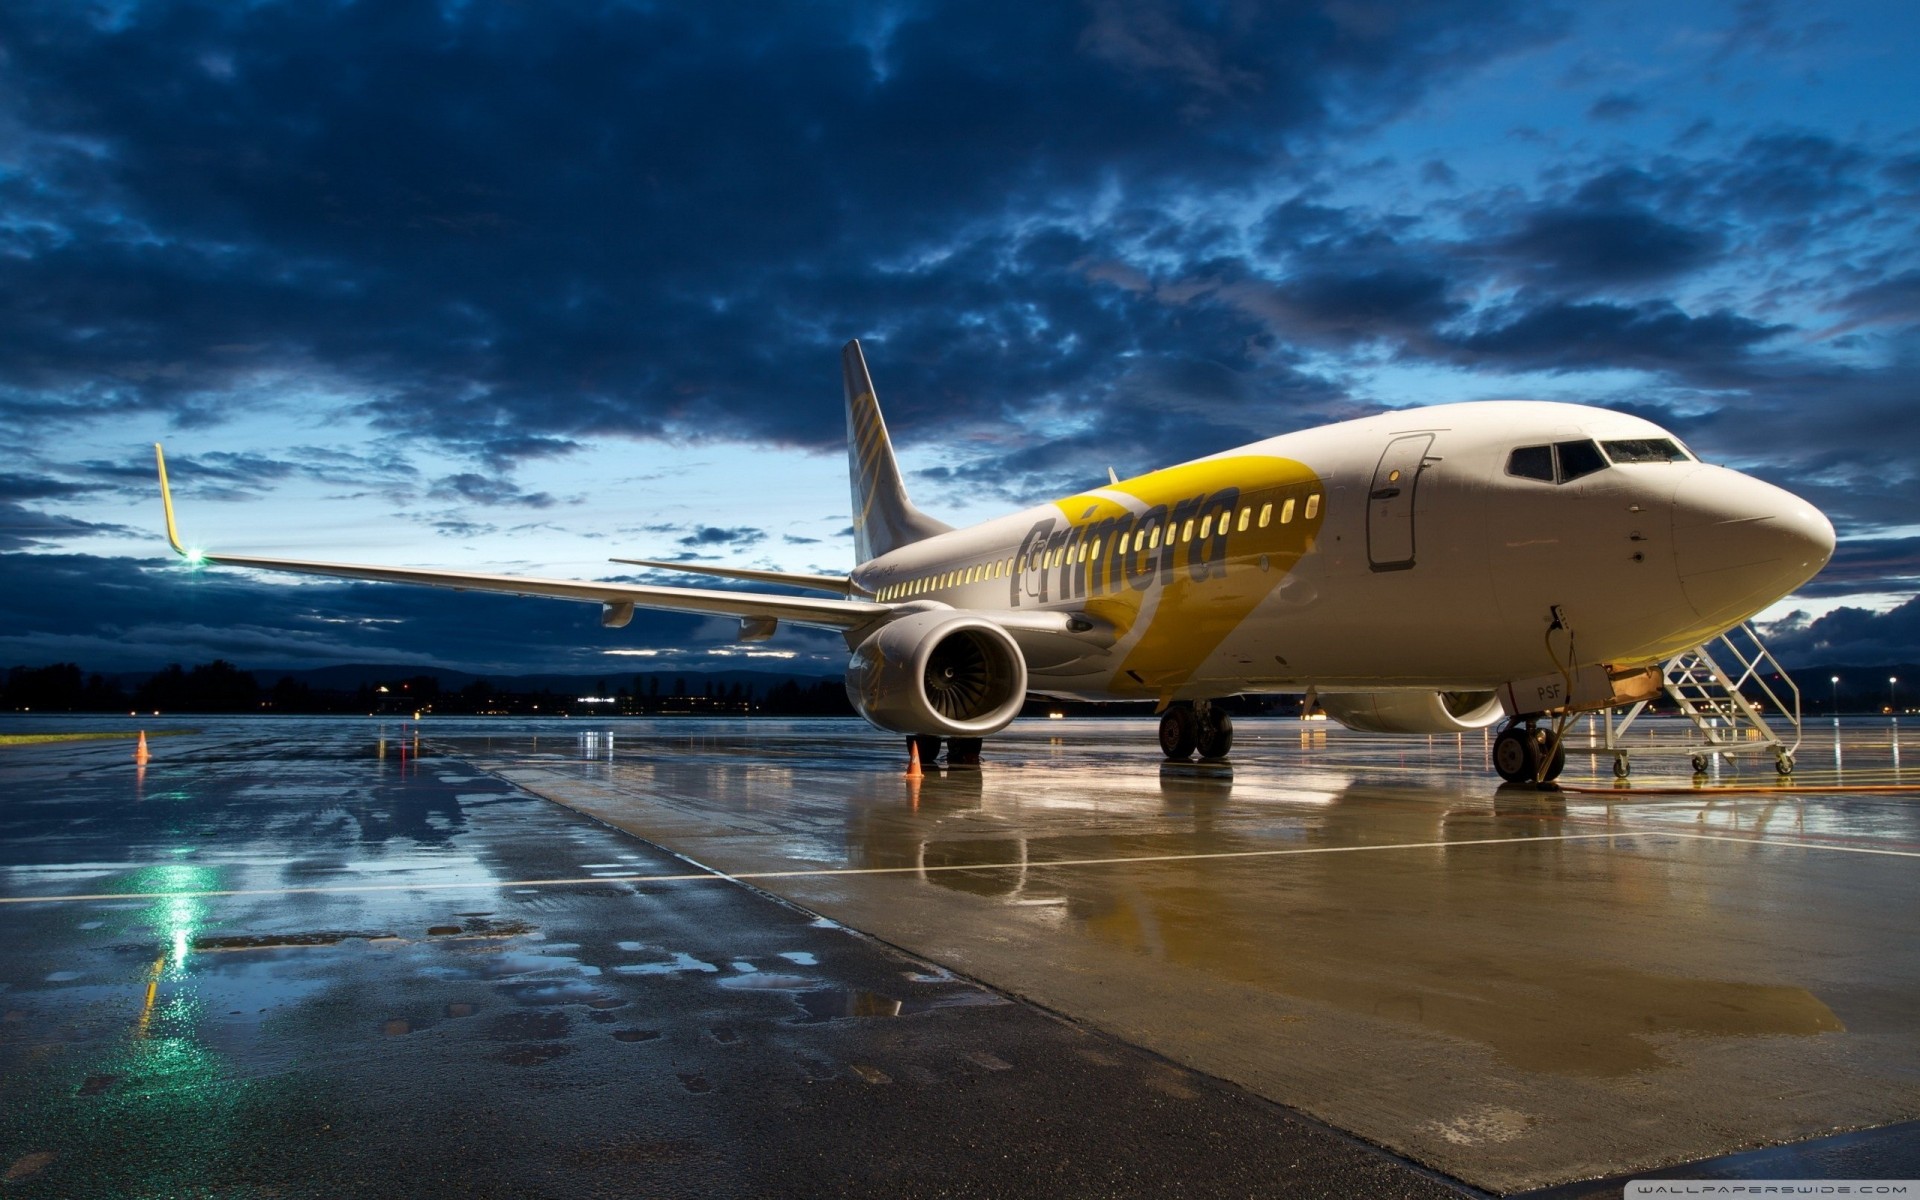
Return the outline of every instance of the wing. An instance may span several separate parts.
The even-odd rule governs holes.
[[[179,538],[161,445],[155,447],[169,543],[174,551],[189,561],[284,572],[601,603],[607,608],[603,622],[623,625],[632,607],[756,619],[775,619],[797,624],[845,631],[886,619],[894,610],[888,605],[861,600],[755,594],[713,590],[474,573],[435,569],[399,567],[218,554],[188,549]]]
[[[847,576],[826,576],[744,568],[723,567],[672,561],[613,558],[608,561],[685,573],[701,574],[747,581],[777,584],[811,590],[828,592],[843,596],[852,595],[853,585]]]

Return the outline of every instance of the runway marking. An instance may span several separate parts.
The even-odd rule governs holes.
[[[1772,847],[1792,847],[1920,859],[1920,851],[1847,846],[1802,839],[1790,840],[1652,829],[1592,833],[1387,844],[1372,844],[1034,861],[1015,863],[942,864],[912,867],[820,868],[731,873],[716,870],[650,875],[609,875],[542,879],[393,883],[282,888],[0,897],[0,904],[121,901],[178,898],[208,899],[213,898],[579,886],[610,883],[645,884],[708,881],[754,882],[768,880],[940,873],[962,871],[1022,870],[1297,856],[1378,851],[1395,851],[1654,837]]]

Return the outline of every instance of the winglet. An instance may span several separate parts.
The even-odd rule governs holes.
[[[169,542],[173,550],[183,557],[192,558],[191,554],[182,544],[178,538],[173,505],[161,443],[154,443],[159,481],[165,516],[166,531]]]

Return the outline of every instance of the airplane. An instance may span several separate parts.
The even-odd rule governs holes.
[[[1661,662],[1742,622],[1814,577],[1833,554],[1835,531],[1820,510],[1777,486],[1700,460],[1673,434],[1638,416],[1565,403],[1486,400],[1412,408],[1290,433],[1127,478],[957,530],[910,502],[859,341],[842,347],[856,564],[845,577],[622,558],[614,562],[825,594],[795,595],[205,553],[181,543],[161,447],[155,446],[169,545],[193,563],[598,602],[604,627],[623,628],[638,608],[738,617],[740,641],[766,640],[783,622],[841,632],[851,653],[844,686],[856,712],[931,763],[944,745],[948,767],[978,765],[984,739],[1007,727],[1031,694],[1057,699],[1155,702],[1167,759],[1225,759],[1233,745],[1232,720],[1217,701],[1243,693],[1305,693],[1345,726],[1382,733],[1461,733],[1503,724],[1491,750],[1494,768],[1508,783],[1548,783],[1565,765],[1559,735],[1573,715],[1657,695]]]

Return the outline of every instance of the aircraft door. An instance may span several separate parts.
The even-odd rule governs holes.
[[[1400,436],[1390,442],[1375,471],[1369,492],[1367,533],[1370,565],[1374,571],[1402,570],[1413,567],[1415,558],[1415,508],[1416,490],[1434,434]]]

